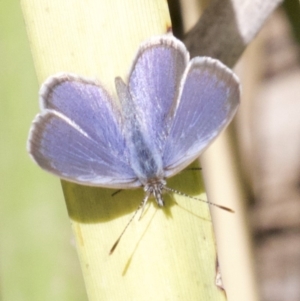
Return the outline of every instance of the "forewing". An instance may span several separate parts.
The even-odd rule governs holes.
[[[111,149],[119,152],[120,149],[126,152],[125,140],[123,136],[119,111],[112,101],[111,97],[103,87],[93,81],[71,74],[61,74],[49,78],[42,86],[40,92],[40,105],[42,110],[47,109],[54,110],[64,115],[74,122],[88,134],[92,139],[96,140],[103,145],[109,145]]]
[[[70,75],[61,75],[50,79],[43,85],[40,93],[42,110],[41,114],[37,116],[32,126],[28,142],[28,150],[36,162],[44,169],[65,179],[82,184],[108,187],[125,188],[135,187],[139,185],[135,175],[130,166],[128,152],[118,118],[118,111],[113,107],[111,99],[102,87],[92,82]]]
[[[130,93],[132,97],[136,110],[136,117],[140,122],[145,138],[151,142],[153,148],[161,152],[165,142],[166,132],[168,125],[167,117],[169,116],[175,101],[178,97],[178,88],[189,58],[188,52],[183,44],[172,36],[154,37],[140,47],[130,73],[128,84]]]
[[[211,58],[205,57],[193,58],[190,63],[182,80],[181,87],[180,99],[169,135],[168,136],[163,155],[163,163],[166,177],[174,175],[185,167],[199,156],[203,151],[231,121],[238,107],[240,95],[240,90],[239,81],[232,71],[220,62]]]

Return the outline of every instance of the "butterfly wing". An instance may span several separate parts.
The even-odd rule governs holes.
[[[185,69],[189,59],[189,55],[184,45],[178,40],[171,36],[164,36],[160,37],[154,37],[142,45],[139,50],[131,70],[128,82],[129,91],[135,107],[136,117],[141,125],[141,129],[146,139],[150,141],[153,149],[162,152],[165,141],[167,125],[167,117],[175,101],[178,97],[178,88]]]
[[[40,93],[40,101],[42,113],[37,116],[31,128],[28,143],[28,151],[36,162],[44,169],[64,179],[86,185],[100,186],[116,188],[127,188],[141,186],[130,166],[128,152],[123,135],[119,112],[113,105],[111,98],[103,88],[92,81],[83,79],[69,74],[63,74],[58,76],[51,77],[42,87]]]
[[[166,177],[172,176],[184,168],[199,156],[203,151],[231,121],[238,107],[240,95],[240,90],[239,81],[232,71],[220,62],[211,58],[205,57],[197,57],[190,61],[182,80],[178,106],[174,117],[172,126],[167,139],[163,155],[163,163]]]

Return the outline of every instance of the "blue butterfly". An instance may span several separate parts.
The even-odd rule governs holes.
[[[37,115],[30,130],[28,142],[28,151],[34,160],[41,168],[66,180],[85,185],[122,189],[144,187],[145,192],[144,205],[152,194],[159,205],[163,206],[162,191],[171,189],[166,186],[166,179],[178,173],[198,157],[231,121],[237,110],[240,97],[240,85],[237,76],[228,68],[219,61],[208,57],[196,57],[189,61],[189,54],[182,42],[171,36],[153,37],[141,45],[135,58],[126,83],[118,76],[115,81],[118,100],[114,98],[102,85],[92,80],[71,74],[59,74],[49,78],[42,86],[40,92],[40,101],[41,113]]]

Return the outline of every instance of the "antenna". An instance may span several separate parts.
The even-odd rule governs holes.
[[[199,201],[203,202],[208,204],[219,208],[225,210],[229,212],[234,213],[234,210],[231,209],[227,207],[210,202],[209,201],[200,199],[186,194],[182,192],[175,189],[164,186],[163,185],[163,190],[167,190],[166,191],[175,193],[179,195],[183,196]]]
[[[125,227],[116,241],[110,250],[109,255],[111,255],[114,251],[118,245],[120,241],[128,227],[135,217],[140,209],[142,209],[141,214],[139,220],[140,220],[143,214],[145,206],[151,194],[151,191],[147,191],[145,196],[142,201],[139,205],[137,209],[132,216]],[[175,193],[179,195],[187,197],[195,200],[200,201],[219,208],[229,212],[234,213],[234,210],[231,209],[227,207],[213,203],[208,201],[193,197],[175,189],[164,186],[162,186],[162,190]]]
[[[128,227],[135,217],[138,211],[142,208],[142,210],[141,215],[139,219],[141,219],[145,206],[149,198],[150,194],[148,193],[146,193],[146,194],[142,201],[127,224],[118,238],[112,247],[109,253],[110,256],[113,253],[121,239]]]

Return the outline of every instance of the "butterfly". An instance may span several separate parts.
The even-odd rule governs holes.
[[[162,192],[171,190],[166,185],[166,179],[180,172],[199,156],[231,121],[238,108],[240,96],[240,85],[237,76],[228,68],[218,60],[208,57],[196,57],[190,60],[188,52],[182,42],[169,34],[152,38],[141,44],[134,59],[128,78],[125,83],[119,76],[114,80],[118,98],[108,92],[101,83],[72,74],[64,73],[55,75],[46,80],[40,90],[40,104],[41,112],[35,117],[30,130],[27,147],[29,154],[41,168],[61,178],[78,184],[120,189],[144,187],[145,195],[142,205],[146,204],[150,195],[154,196],[159,206],[164,206]]]

